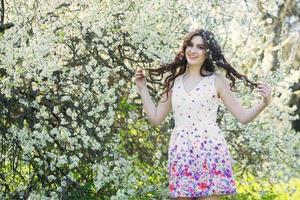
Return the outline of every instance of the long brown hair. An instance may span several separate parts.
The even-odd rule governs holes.
[[[235,77],[244,81],[244,85],[251,88],[251,93],[254,88],[259,85],[249,80],[246,76],[239,73],[227,62],[221,51],[221,49],[214,36],[212,32],[202,29],[198,29],[189,33],[188,33],[184,40],[180,51],[176,54],[175,59],[171,63],[163,64],[157,69],[152,69],[150,68],[145,70],[149,71],[149,76],[152,82],[155,80],[151,76],[160,76],[161,81],[165,73],[170,73],[166,78],[164,84],[165,91],[161,94],[167,93],[167,99],[169,90],[173,87],[175,78],[186,72],[188,62],[185,56],[185,51],[194,36],[201,36],[204,42],[204,46],[206,51],[206,58],[203,64],[200,69],[200,76],[211,76],[203,74],[203,68],[209,72],[215,72],[215,67],[219,67],[225,69],[226,73],[225,77],[231,80],[230,87],[230,91],[236,92]],[[170,82],[173,84],[170,87]]]

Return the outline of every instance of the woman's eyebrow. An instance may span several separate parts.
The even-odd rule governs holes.
[[[204,44],[200,43],[201,44],[197,44],[197,45],[204,46]],[[191,42],[189,43],[193,44],[195,43]]]

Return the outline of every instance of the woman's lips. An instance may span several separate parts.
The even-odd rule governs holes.
[[[189,56],[190,59],[196,59],[198,57],[193,56]]]

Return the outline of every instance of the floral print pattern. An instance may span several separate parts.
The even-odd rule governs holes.
[[[172,92],[172,105],[175,123],[175,126],[171,134],[168,153],[169,190],[171,198],[182,197],[203,197],[213,195],[219,195],[232,194],[236,193],[236,186],[232,169],[232,159],[227,147],[227,144],[221,131],[216,122],[217,112],[219,102],[214,84],[216,75],[214,72],[211,76],[205,77],[200,81],[194,89],[189,92],[185,91],[181,75],[176,78]]]

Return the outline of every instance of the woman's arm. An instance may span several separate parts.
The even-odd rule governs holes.
[[[231,113],[232,115],[236,117],[238,121],[244,124],[251,122],[254,118],[256,118],[261,111],[267,106],[269,105],[271,98],[271,89],[268,85],[264,83],[260,84],[257,91],[263,96],[263,100],[262,100],[254,106],[252,108],[246,109],[244,108],[234,95],[234,94],[230,89],[229,83],[225,77],[221,74],[217,73],[216,82],[215,84],[218,95],[221,99],[224,104]]]
[[[168,100],[164,102],[160,102],[166,99],[166,93],[164,93],[160,101],[158,106],[156,107],[152,100],[152,99],[147,88],[145,75],[143,69],[137,69],[134,80],[137,86],[138,92],[141,96],[143,107],[148,118],[152,126],[155,126],[160,124],[171,110],[171,89],[168,93]]]
[[[171,110],[171,89],[168,94],[168,99],[169,100],[165,101],[166,97],[166,93],[164,93],[157,107],[155,105],[152,100],[147,87],[146,86],[139,90],[139,93],[141,96],[142,101],[144,110],[145,110],[146,115],[148,118],[152,126],[156,126],[163,122],[164,120]],[[164,101],[166,102],[161,102]]]

